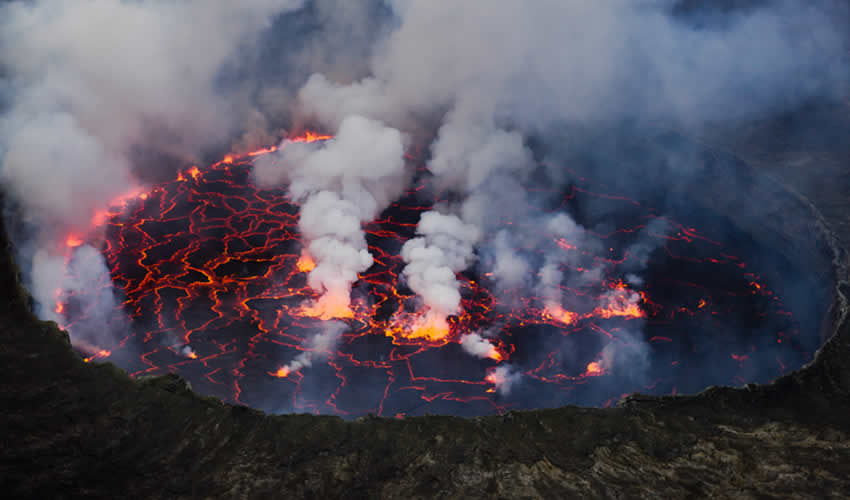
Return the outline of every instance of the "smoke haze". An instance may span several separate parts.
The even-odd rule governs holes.
[[[586,225],[536,189],[570,182],[557,151],[576,127],[606,130],[621,123],[657,124],[698,133],[718,121],[733,123],[768,116],[812,100],[841,98],[850,84],[845,22],[850,8],[846,3],[781,0],[730,12],[676,16],[673,0],[540,0],[532,3],[503,0],[396,0],[353,2],[342,0],[147,1],[93,0],[37,0],[0,3],[0,73],[4,107],[0,123],[0,181],[15,211],[31,228],[18,246],[41,318],[61,320],[53,308],[57,295],[110,280],[100,252],[89,246],[67,248],[69,234],[91,239],[92,221],[111,201],[148,183],[150,154],[182,167],[220,151],[277,145],[277,151],[256,160],[252,179],[260,187],[283,187],[301,207],[299,229],[305,241],[304,255],[315,263],[307,282],[322,297],[304,309],[324,321],[347,316],[352,306],[351,288],[374,262],[363,228],[403,195],[414,175],[404,158],[410,146],[422,146],[430,189],[444,193],[451,201],[423,213],[413,236],[398,250],[406,265],[400,276],[421,301],[423,317],[411,335],[437,338],[449,330],[448,319],[464,307],[457,273],[474,270],[486,278],[506,304],[522,290],[541,296],[548,314],[636,306],[646,273],[645,265],[624,269],[623,287],[602,295],[597,304],[565,297],[564,289],[601,281],[601,268],[584,254],[560,252],[566,246],[592,252],[601,247],[600,228]],[[600,363],[627,366],[636,379],[651,360],[640,331],[623,331]],[[296,372],[338,344],[343,328],[329,320],[302,354],[286,366]],[[502,396],[523,382],[521,369],[505,363],[489,375]],[[466,333],[460,345],[471,358],[493,358],[495,346],[479,333]],[[288,133],[317,125],[335,139],[309,144],[283,139]],[[659,242],[639,235],[627,252],[645,263]],[[646,178],[629,181],[654,191],[675,180]],[[92,325],[79,339],[97,345],[105,334]],[[671,228],[656,221],[643,231],[665,235]],[[85,304],[92,311],[116,309],[119,303]],[[610,163],[599,168],[616,176],[618,166]],[[94,313],[88,319],[97,324],[105,315]]]

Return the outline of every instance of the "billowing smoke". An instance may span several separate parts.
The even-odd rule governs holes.
[[[41,304],[56,304],[62,293],[71,298],[70,302],[81,312],[73,327],[75,345],[82,350],[94,355],[103,346],[110,344],[112,329],[122,329],[128,327],[126,323],[114,324],[114,309],[120,306],[111,293],[97,294],[84,293],[97,289],[111,289],[111,277],[99,251],[88,245],[82,245],[73,249],[68,257],[52,255],[43,249],[36,251],[33,258],[32,295]],[[42,318],[55,321],[60,324],[64,324],[64,318],[58,308],[43,308],[40,314]]]
[[[0,5],[0,111],[0,180],[13,205],[34,228],[22,250],[31,264],[25,271],[43,317],[59,319],[53,307],[57,295],[100,281],[106,269],[98,253],[84,246],[70,252],[67,237],[90,238],[97,211],[145,182],[150,155],[185,164],[213,149],[278,143],[281,125],[319,125],[335,139],[311,144],[283,140],[276,153],[257,159],[253,178],[259,186],[285,186],[301,207],[299,228],[305,241],[303,262],[311,268],[307,283],[322,296],[306,309],[324,320],[350,314],[352,286],[373,262],[362,228],[403,193],[412,174],[405,169],[404,153],[411,140],[425,147],[429,182],[451,201],[422,214],[414,237],[401,247],[404,281],[421,298],[423,315],[409,335],[441,340],[449,332],[449,317],[464,313],[457,274],[473,267],[496,286],[508,306],[512,291],[529,290],[542,299],[541,307],[568,324],[579,314],[618,314],[637,308],[644,267],[626,268],[625,284],[602,295],[601,303],[585,304],[563,291],[601,281],[600,269],[582,251],[599,245],[592,226],[550,204],[535,188],[565,185],[569,176],[563,165],[546,156],[547,147],[562,142],[577,125],[600,128],[627,121],[644,126],[662,121],[672,127],[701,134],[713,121],[735,122],[775,113],[820,96],[834,97],[847,90],[847,50],[843,25],[847,7],[837,2],[777,0],[720,16],[722,23],[701,23],[671,15],[679,3],[672,0],[541,0],[532,4],[507,0],[373,0],[355,3],[337,0],[156,1],[92,0],[70,4],[61,0],[16,0]],[[629,332],[607,358],[643,360],[646,354],[636,332]],[[475,357],[493,357],[491,341],[474,333],[463,337],[462,346]],[[518,369],[502,364],[490,374],[499,390],[506,394],[520,377]],[[643,262],[655,248],[641,237],[628,252]],[[83,305],[94,313],[114,307],[111,303]],[[307,351],[289,369],[310,365]]]
[[[99,0],[71,5],[60,0],[43,0],[35,2],[9,2],[2,6],[2,64],[9,76],[15,100],[2,122],[3,182],[31,216],[47,219],[52,227],[64,224],[66,229],[86,230],[94,211],[131,187],[133,148],[156,149],[184,157],[194,157],[202,148],[225,141],[250,109],[237,90],[225,93],[216,84],[222,70],[248,48],[278,14],[299,7],[301,0],[253,0],[239,3],[194,1],[178,2]]]
[[[563,301],[561,287],[565,278],[562,265],[569,263],[574,263],[578,256],[577,252],[551,252],[546,252],[539,274],[538,292],[543,299],[545,308],[549,313],[557,316],[564,313],[561,307]],[[571,250],[588,247],[589,239],[585,237],[584,230],[565,214],[557,214],[548,219],[543,227],[545,232],[553,236],[557,242]],[[587,272],[579,273],[578,278],[584,281],[599,281],[601,277],[596,270],[588,270]]]
[[[279,369],[276,375],[280,377],[286,377],[293,373],[299,372],[304,368],[309,368],[313,362],[333,355],[333,350],[335,349],[347,327],[345,323],[338,321],[326,321],[322,323],[321,330],[309,339],[303,347],[304,350],[291,361]]]
[[[500,360],[501,356],[493,344],[487,339],[480,334],[474,332],[463,336],[460,340],[461,347],[468,353],[478,358],[488,358],[496,360]]]
[[[401,251],[401,256],[407,264],[403,272],[409,287],[421,297],[427,310],[425,316],[414,328],[413,337],[441,338],[448,334],[447,316],[459,313],[461,300],[456,273],[466,269],[474,260],[474,245],[480,237],[479,230],[475,227],[466,224],[454,215],[444,215],[435,211],[423,213],[416,230],[420,236],[405,243]]]
[[[515,385],[521,381],[522,374],[509,364],[501,364],[493,369],[487,376],[486,380],[493,385],[497,392],[503,396],[507,396]]]
[[[0,65],[13,100],[0,121],[0,179],[11,199],[37,232],[26,248],[32,248],[36,259],[23,258],[34,266],[26,271],[43,317],[52,317],[58,276],[54,265],[65,251],[62,247],[68,233],[84,238],[90,230],[97,211],[104,209],[112,200],[134,190],[140,182],[136,173],[147,166],[134,163],[139,152],[153,151],[183,160],[196,157],[203,149],[227,141],[234,131],[249,127],[255,111],[246,95],[249,88],[222,88],[217,81],[228,65],[237,63],[242,51],[250,51],[261,32],[280,14],[298,8],[302,0],[251,0],[239,3],[193,0],[182,2],[99,0],[70,4],[61,0],[10,1],[0,5]],[[102,261],[93,268],[106,269]]]
[[[651,236],[665,236],[670,230],[670,223],[664,219],[654,219],[643,229],[634,243],[628,247],[626,254],[631,257],[623,270],[626,272],[625,279],[629,284],[635,287],[641,287],[645,281],[642,275],[651,253],[657,249],[663,239]]]
[[[815,95],[838,93],[845,80],[832,61],[841,60],[841,34],[822,7],[785,2],[730,15],[728,25],[714,29],[699,29],[668,14],[671,2],[613,2],[547,1],[530,6],[508,1],[439,2],[411,0],[391,2],[399,25],[373,53],[371,75],[353,82],[336,82],[321,74],[312,75],[298,95],[302,111],[331,127],[353,114],[371,116],[403,129],[416,130],[422,118],[440,123],[427,165],[437,184],[461,196],[455,213],[423,216],[418,237],[403,248],[408,282],[438,318],[458,313],[459,295],[453,275],[477,260],[470,251],[479,239],[491,242],[483,271],[506,288],[522,285],[532,264],[507,250],[520,238],[510,229],[493,227],[495,193],[505,192],[504,182],[523,189],[536,167],[528,138],[548,136],[551,129],[575,123],[593,124],[625,119],[661,119],[694,129],[714,119],[732,121],[773,111]],[[539,270],[538,286],[549,308],[561,305],[560,287],[567,278],[558,259],[547,255]],[[553,220],[553,231],[568,240],[581,229],[565,215]],[[539,214],[514,214],[512,228],[532,225],[525,215],[539,220]],[[564,181],[563,172],[549,169],[551,180]],[[443,234],[443,244],[429,240],[428,234]],[[466,238],[458,235],[459,224],[469,225]],[[581,279],[599,278],[591,268]]]
[[[255,166],[254,175],[259,186],[270,186],[286,183],[293,198],[302,203],[299,227],[306,241],[305,257],[314,260],[315,266],[309,273],[308,284],[323,295],[311,309],[313,315],[326,319],[350,316],[350,290],[359,275],[372,265],[373,259],[368,249],[362,224],[373,219],[402,193],[407,180],[404,157],[404,138],[401,133],[378,122],[353,115],[342,122],[333,140],[321,145],[285,141],[280,145],[278,154],[261,158]]]

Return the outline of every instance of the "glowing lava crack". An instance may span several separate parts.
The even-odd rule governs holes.
[[[789,364],[809,355],[795,347],[796,325],[779,298],[752,273],[742,259],[728,254],[721,245],[691,228],[666,220],[672,231],[657,235],[659,251],[656,260],[674,263],[676,275],[649,281],[639,290],[625,283],[622,267],[636,257],[623,250],[629,237],[660,217],[650,208],[624,198],[597,194],[590,185],[564,192],[564,201],[594,198],[625,206],[639,223],[597,237],[606,242],[604,255],[593,255],[555,234],[551,240],[559,252],[580,254],[604,269],[599,278],[575,287],[560,286],[563,303],[554,303],[514,290],[493,294],[487,275],[459,272],[463,312],[444,320],[429,315],[402,280],[401,246],[413,237],[420,214],[430,209],[437,200],[425,198],[428,176],[421,175],[405,196],[364,228],[374,263],[353,287],[351,305],[335,311],[333,303],[316,307],[317,293],[306,284],[306,275],[317,265],[305,249],[297,229],[299,209],[281,189],[258,189],[249,181],[253,159],[276,150],[271,148],[240,156],[233,154],[206,168],[194,166],[181,172],[174,181],[126,194],[92,221],[93,227],[105,227],[105,241],[98,243],[83,235],[67,235],[68,264],[85,242],[99,246],[110,270],[111,283],[57,297],[56,310],[74,339],[91,311],[81,310],[82,295],[117,294],[119,305],[108,322],[117,340],[113,345],[74,345],[91,360],[112,360],[135,376],[176,372],[189,380],[197,391],[274,412],[305,411],[348,415],[444,413],[470,415],[571,403],[605,405],[632,391],[671,392],[702,389],[709,381],[688,377],[696,353],[723,351],[724,355],[710,359],[723,383],[747,382],[759,352],[768,342],[776,355],[768,370],[773,377],[787,371]],[[710,334],[724,318],[758,318],[760,336],[725,345]],[[651,368],[639,376],[630,373],[630,363],[640,355],[652,357]],[[294,140],[325,141],[330,137],[311,134]]]

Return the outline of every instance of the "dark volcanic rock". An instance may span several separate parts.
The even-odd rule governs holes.
[[[732,143],[739,133],[702,138],[711,148],[722,148],[792,189],[767,212],[741,217],[741,224],[754,230],[775,212],[788,214],[763,231],[788,232],[789,252],[823,262],[824,278],[834,288],[833,303],[824,324],[824,338],[830,338],[809,365],[769,385],[710,389],[696,396],[654,397],[634,395],[610,409],[564,408],[481,418],[421,417],[400,420],[369,418],[348,422],[338,418],[301,415],[273,416],[198,396],[174,375],[134,381],[112,364],[87,364],[71,350],[67,335],[52,323],[41,322],[29,312],[29,298],[18,282],[9,244],[0,226],[0,481],[5,498],[322,498],[345,497],[415,498],[570,498],[684,498],[708,496],[744,498],[825,498],[850,496],[850,322],[847,317],[848,261],[843,249],[850,241],[846,150],[794,150],[784,155],[756,143]],[[714,200],[740,211],[735,200]],[[777,138],[769,123],[763,135]],[[750,128],[749,137],[758,137],[761,131]]]

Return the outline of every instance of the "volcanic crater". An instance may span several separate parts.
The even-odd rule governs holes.
[[[98,247],[109,268],[109,276],[90,289],[67,292],[57,298],[56,310],[86,361],[113,361],[134,377],[176,373],[200,393],[275,413],[308,412],[354,417],[369,414],[398,417],[431,414],[473,416],[567,405],[608,406],[630,393],[670,394],[698,392],[709,386],[768,382],[807,363],[823,340],[822,323],[831,299],[829,249],[796,196],[730,155],[706,150],[671,133],[661,133],[647,141],[636,141],[612,153],[617,176],[574,150],[563,157],[564,184],[537,191],[550,213],[566,212],[587,230],[588,239],[578,243],[553,234],[547,237],[552,251],[562,254],[561,308],[553,308],[530,287],[500,290],[488,274],[474,267],[460,274],[463,313],[449,317],[449,331],[428,332],[415,327],[424,309],[402,278],[401,245],[414,236],[419,215],[444,201],[416,154],[407,156],[414,180],[405,195],[364,228],[375,263],[355,284],[351,309],[337,315],[310,309],[319,295],[306,284],[313,265],[297,229],[299,206],[290,200],[285,189],[260,189],[251,182],[252,162],[272,150],[228,156],[215,164],[185,168],[171,181],[125,195],[93,220],[93,229],[104,229],[102,242],[85,235],[68,235],[66,267],[70,276],[89,255],[79,251],[84,243]],[[85,305],[102,303],[101,294],[113,295],[116,305],[106,320],[115,342],[105,346],[74,340],[91,338],[92,314]],[[309,341],[333,318],[344,323],[340,342],[319,347]],[[543,260],[537,248],[516,247],[531,263]],[[648,192],[637,179],[648,175],[665,182]],[[470,334],[485,348],[474,353],[464,347]],[[586,148],[613,148],[586,137]],[[670,161],[669,150],[683,152]]]

